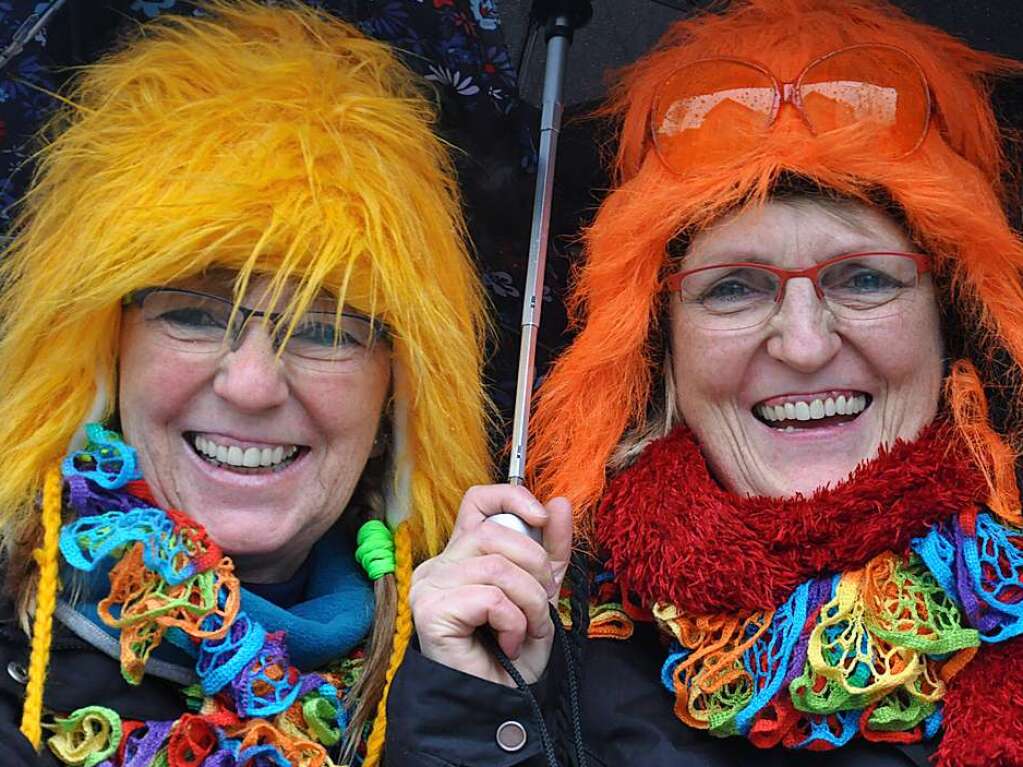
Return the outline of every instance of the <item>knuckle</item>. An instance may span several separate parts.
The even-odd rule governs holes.
[[[478,484],[468,488],[464,494],[463,499],[463,506],[470,502],[476,503],[480,497],[486,494],[487,486]]]
[[[530,491],[524,486],[518,485],[511,488],[514,495],[513,497],[519,502],[528,504],[537,502],[536,500]]]
[[[490,522],[486,522],[474,530],[472,534],[477,548],[482,551],[488,551],[493,549],[495,544],[503,530],[500,525]]]
[[[534,588],[529,589],[528,593],[524,597],[525,601],[524,608],[529,611],[531,617],[535,618],[548,613],[548,603],[546,593],[542,587],[537,583]]]
[[[418,630],[423,630],[430,626],[434,621],[436,613],[435,607],[432,600],[424,598],[414,602],[410,599],[410,607],[415,625]]]
[[[495,554],[480,557],[478,564],[480,575],[484,580],[500,582],[506,578],[509,572],[509,563],[503,556]]]
[[[495,609],[502,609],[513,605],[502,590],[496,586],[487,585],[483,587],[483,597],[488,608]]]
[[[537,573],[542,573],[549,570],[551,565],[549,556],[547,551],[537,544],[527,547],[523,547],[522,558],[522,563],[529,571]]]

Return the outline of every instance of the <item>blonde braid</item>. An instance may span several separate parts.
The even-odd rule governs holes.
[[[40,571],[32,636],[27,687],[20,730],[37,750],[41,741],[41,722],[44,690],[52,640],[52,626],[59,583],[58,571],[59,533],[61,523],[62,481],[59,466],[53,466],[46,475],[43,491],[42,515],[43,535],[42,547],[32,552]]]

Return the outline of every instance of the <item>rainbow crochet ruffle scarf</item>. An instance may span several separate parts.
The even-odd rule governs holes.
[[[194,655],[198,684],[186,691],[191,712],[173,721],[127,721],[103,706],[90,706],[56,719],[47,742],[52,752],[65,764],[97,767],[324,767],[332,764],[327,750],[343,738],[347,722],[345,695],[360,675],[360,652],[321,672],[302,673],[290,663],[283,631],[269,631],[241,608],[240,585],[231,561],[207,535],[203,528],[178,511],[158,509],[137,469],[134,450],[113,433],[93,423],[87,430],[89,445],[64,459],[65,496],[75,516],[61,531],[60,549],[69,566],[87,572],[114,557],[109,594],[98,602],[97,613],[107,625],[119,630],[122,674],[129,683],[137,684],[153,651],[166,639]]]
[[[943,736],[936,755],[939,765],[1023,765],[1023,641],[1023,573],[1023,520],[999,518],[982,507],[987,486],[945,426],[932,426],[914,443],[899,443],[861,467],[844,483],[802,499],[739,498],[722,490],[712,478],[693,436],[683,427],[648,447],[636,463],[613,480],[596,518],[597,540],[608,558],[591,609],[591,636],[627,638],[634,619],[655,620],[669,641],[661,681],[675,698],[674,712],[683,723],[721,737],[743,736],[759,747],[823,750],[841,747],[855,737],[905,743]]]

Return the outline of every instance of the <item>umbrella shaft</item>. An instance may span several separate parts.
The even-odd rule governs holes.
[[[529,255],[524,296],[515,408],[513,419],[509,482],[518,486],[524,481],[530,408],[535,372],[535,361],[538,331],[542,306],[544,276],[548,242],[558,134],[560,130],[563,108],[562,97],[565,68],[570,40],[563,34],[551,36],[547,44],[537,172]],[[568,26],[568,16],[558,16],[555,26]]]

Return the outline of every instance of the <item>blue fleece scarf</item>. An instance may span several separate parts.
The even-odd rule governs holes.
[[[286,631],[286,647],[291,663],[300,670],[312,670],[331,660],[344,657],[368,636],[375,609],[373,586],[355,562],[354,551],[339,522],[315,544],[306,563],[309,573],[304,595],[296,604],[283,608],[243,587],[240,589],[241,610],[268,632]],[[82,523],[138,508],[143,502],[131,493],[130,481],[140,479],[133,449],[120,439],[119,435],[92,424],[88,428],[90,443],[87,449],[68,456],[63,469],[71,504]],[[68,528],[62,535],[62,552],[73,559],[65,569],[65,583],[74,569],[83,585],[81,600],[75,605],[73,616],[70,606],[61,611],[72,629],[88,641],[118,638],[119,630],[107,626],[97,614],[98,602],[110,591],[109,573],[125,550],[124,545],[112,545],[113,537],[125,542],[149,537],[125,528],[111,538],[96,561],[83,562]],[[170,629],[165,636],[168,641],[157,648],[156,657],[174,664],[193,665],[196,652],[195,644],[178,629]],[[102,630],[101,634],[82,622],[81,618]]]

